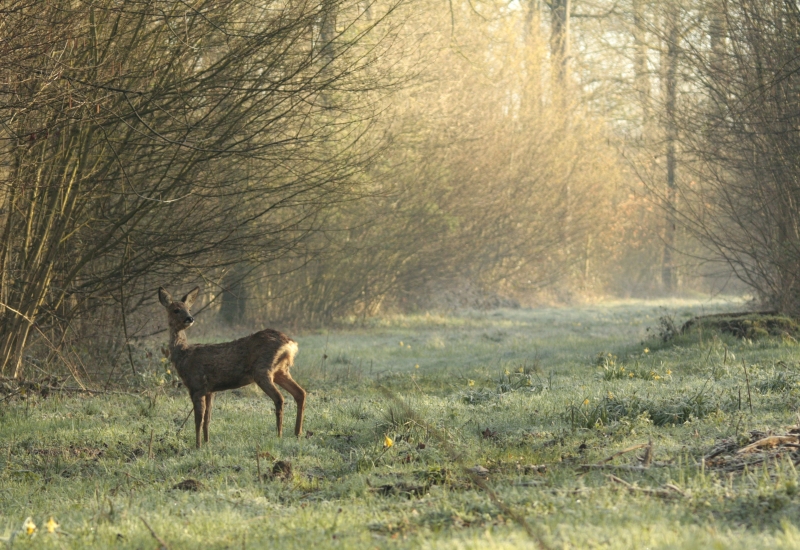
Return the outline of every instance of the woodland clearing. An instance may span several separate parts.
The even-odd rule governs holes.
[[[276,438],[272,403],[255,386],[218,394],[209,444],[195,451],[186,390],[175,387],[167,363],[154,361],[137,391],[88,394],[64,390],[68,381],[13,387],[5,381],[0,408],[0,539],[10,547],[220,548],[397,547],[476,548],[544,547],[549,548],[800,548],[798,475],[800,372],[795,335],[757,334],[755,339],[699,329],[671,336],[668,330],[698,315],[743,309],[741,300],[628,301],[568,308],[518,309],[381,317],[340,329],[293,335],[301,345],[293,375],[308,391],[306,431],[301,438]],[[288,400],[286,415],[292,419],[294,403]]]

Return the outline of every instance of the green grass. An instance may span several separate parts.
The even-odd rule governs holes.
[[[17,548],[154,548],[159,545],[143,521],[171,548],[265,548],[362,548],[387,547],[502,548],[531,547],[532,541],[516,518],[523,518],[548,548],[800,548],[800,491],[792,454],[742,472],[719,472],[700,466],[700,458],[724,437],[746,440],[749,430],[784,432],[799,421],[800,371],[795,340],[777,337],[738,340],[728,335],[698,330],[665,343],[645,330],[669,314],[678,325],[698,314],[742,309],[740,302],[624,302],[592,307],[389,317],[344,329],[294,335],[301,345],[293,375],[309,392],[305,438],[276,438],[272,403],[255,388],[217,394],[209,445],[196,452],[191,421],[179,431],[191,405],[183,391],[173,388],[162,366],[154,364],[138,393],[88,396],[59,394],[6,400],[0,407],[0,539]],[[653,465],[645,471],[580,469],[628,447],[651,441],[654,447]],[[490,471],[486,483],[499,503],[465,469],[480,465]],[[291,461],[291,477],[268,476],[274,461]],[[201,482],[198,492],[172,488],[186,478]],[[20,529],[29,515],[39,527],[32,537]],[[635,452],[613,459],[613,464],[634,464]],[[50,535],[43,526],[51,516],[62,526]],[[295,411],[289,398],[285,418],[290,429]],[[609,477],[612,473],[636,488],[631,489]],[[394,441],[392,448],[384,448],[385,435]]]

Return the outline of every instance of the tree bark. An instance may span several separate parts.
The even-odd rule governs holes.
[[[672,293],[677,289],[677,275],[674,263],[674,253],[677,228],[676,214],[677,204],[677,184],[676,180],[677,160],[677,130],[676,117],[678,44],[679,33],[677,11],[673,6],[667,15],[668,39],[666,57],[665,80],[666,169],[666,178],[665,209],[666,213],[662,267],[662,285],[665,292]]]
[[[554,94],[564,95],[566,91],[567,80],[569,76],[570,42],[570,16],[571,0],[553,0],[551,4],[551,36],[550,43],[551,57],[555,87]]]
[[[642,127],[646,129],[649,124],[651,114],[650,97],[650,82],[647,58],[648,57],[645,28],[645,4],[644,0],[633,0],[633,21],[635,89],[639,97],[639,101],[642,112]]]

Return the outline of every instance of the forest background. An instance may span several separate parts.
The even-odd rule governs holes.
[[[137,372],[137,342],[165,328],[155,297],[159,285],[181,292],[199,284],[205,293],[196,313],[231,326],[311,327],[358,322],[379,313],[465,307],[494,307],[700,292],[750,293],[760,307],[795,315],[800,307],[800,248],[798,155],[800,11],[794,1],[669,0],[432,1],[428,0],[139,1],[14,0],[0,9],[0,372],[6,377],[67,369],[77,381]]]

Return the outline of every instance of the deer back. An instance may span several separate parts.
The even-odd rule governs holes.
[[[298,345],[285,335],[275,330],[267,329],[234,341],[216,344],[190,345],[173,359],[179,374],[190,391],[206,393],[238,388],[252,383],[256,372],[261,370],[268,372],[277,368],[289,368],[292,364]]]

